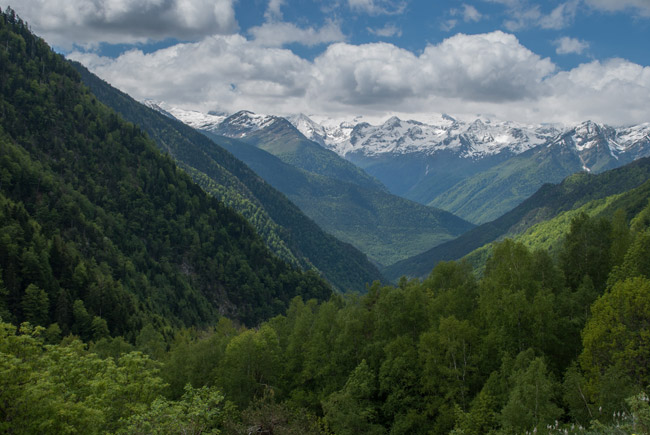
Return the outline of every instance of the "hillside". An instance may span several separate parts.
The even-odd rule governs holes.
[[[509,212],[494,220],[474,228],[456,239],[438,246],[421,254],[387,267],[383,271],[388,278],[394,280],[403,275],[419,277],[426,276],[433,267],[439,262],[459,259],[482,246],[506,236],[510,237],[522,233],[532,226],[540,222],[551,219],[562,212],[574,209],[594,200],[625,192],[639,186],[650,178],[650,158],[642,158],[623,167],[597,174],[581,172],[568,177],[561,183],[556,185],[546,184],[533,195]]]
[[[369,263],[366,256],[350,245],[342,242],[325,232],[282,194],[265,182],[247,166],[229,152],[192,128],[169,116],[164,115],[139,103],[94,75],[77,62],[72,65],[79,71],[84,82],[101,101],[118,112],[128,120],[141,127],[156,143],[160,149],[170,154],[205,191],[218,198],[244,215],[264,239],[269,248],[283,259],[304,269],[316,269],[334,286],[341,291],[364,291],[366,284],[383,279],[376,267]]]
[[[290,300],[297,295],[327,299],[332,289],[314,273],[302,273],[271,254],[246,220],[221,202],[210,197],[153,144],[137,126],[127,122],[98,101],[81,82],[79,75],[61,56],[54,53],[44,41],[34,36],[20,19],[4,15],[0,21],[0,34],[6,49],[0,51],[0,110],[3,115],[0,127],[0,259],[3,317],[19,323],[25,320],[45,326],[55,322],[64,333],[73,332],[85,339],[108,334],[130,337],[150,322],[163,332],[171,326],[207,325],[224,315],[251,325],[284,311]]]
[[[453,238],[474,226],[447,212],[410,201],[388,193],[382,189],[370,188],[301,170],[254,146],[236,139],[221,137],[207,131],[203,132],[243,161],[270,184],[281,191],[305,213],[332,235],[357,247],[371,259],[380,264],[390,264]]]

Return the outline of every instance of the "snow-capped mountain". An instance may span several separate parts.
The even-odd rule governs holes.
[[[228,116],[224,114],[201,113],[203,112],[182,109],[167,105],[166,103],[152,100],[144,100],[143,104],[165,115],[176,119],[196,129],[205,130],[210,131],[222,123]]]
[[[506,151],[517,154],[548,141],[558,135],[561,131],[558,126],[550,125],[533,126],[511,122],[500,122],[478,119],[470,123],[459,121],[448,115],[443,115],[429,123],[412,120],[402,120],[393,116],[378,126],[367,123],[353,124],[349,122],[327,126],[321,125],[302,115],[288,118],[305,136],[331,149],[344,157],[351,153],[369,156],[376,156],[387,153],[396,154],[422,153],[431,155],[443,150],[451,150],[466,158],[478,158]]]
[[[535,125],[496,121],[481,117],[468,123],[445,114],[418,120],[403,120],[395,116],[378,122],[360,117],[349,119],[336,119],[312,117],[301,114],[284,118],[242,111],[228,117],[203,118],[195,112],[184,113],[180,110],[162,106],[166,111],[193,126],[222,135],[245,140],[258,146],[262,143],[271,144],[275,153],[294,165],[297,161],[295,152],[289,161],[286,152],[294,147],[292,143],[301,143],[301,149],[310,149],[309,157],[300,157],[300,167],[315,171],[323,160],[314,157],[313,147],[338,154],[381,182],[390,192],[418,202],[447,210],[475,223],[480,223],[498,217],[532,194],[544,183],[557,183],[570,174],[581,170],[597,173],[623,165],[641,157],[650,156],[650,123],[624,127],[613,127],[588,121],[577,125],[539,124]],[[339,164],[328,166],[327,174],[333,175],[332,169]]]
[[[589,171],[606,169],[605,166],[612,166],[611,163],[603,166],[603,162],[612,159],[623,160],[622,164],[650,154],[650,122],[630,127],[616,128],[598,124],[590,121],[586,121],[566,131],[550,142],[548,146],[560,145],[576,151],[583,163],[583,169]]]
[[[205,127],[202,129],[215,132],[221,135],[236,138],[242,138],[253,132],[259,131],[269,127],[278,122],[286,122],[284,118],[268,115],[258,114],[248,111],[241,111],[224,118],[219,123],[207,128]]]
[[[317,121],[301,113],[283,118],[271,115],[258,114],[248,111],[241,111],[229,116],[222,114],[209,114],[182,109],[145,99],[144,104],[167,115],[172,116],[197,129],[215,132],[234,138],[241,138],[253,132],[266,128],[279,121],[288,121],[307,138],[349,159],[350,155],[363,156],[371,158],[386,155],[422,154],[431,156],[443,151],[450,151],[462,158],[480,159],[507,151],[511,155],[519,154],[542,144],[566,146],[580,153],[588,153],[599,148],[607,150],[614,159],[625,153],[631,153],[634,159],[648,154],[647,149],[650,145],[650,123],[618,128],[587,121],[575,126],[568,127],[557,124],[522,124],[510,121],[500,122],[480,118],[470,122],[463,122],[445,114],[431,117],[431,121],[427,123],[414,120],[402,120],[394,116],[377,125],[359,121],[359,117],[352,120],[337,120],[322,118]]]
[[[633,153],[633,159],[648,155],[647,149],[650,144],[650,122],[630,127],[615,128],[588,121],[576,126],[566,127],[556,124],[529,125],[512,122],[497,122],[486,119],[477,119],[470,123],[465,123],[445,114],[429,123],[391,117],[378,126],[365,123],[353,124],[345,121],[337,125],[322,125],[302,114],[287,119],[307,137],[347,158],[351,155],[373,157],[391,154],[395,155],[416,154],[433,155],[444,150],[450,151],[463,158],[479,159],[506,151],[510,154],[516,155],[543,144],[563,144],[581,154],[592,153],[598,146],[603,147],[615,158],[624,153]]]

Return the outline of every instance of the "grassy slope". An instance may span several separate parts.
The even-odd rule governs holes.
[[[432,201],[429,204],[449,211],[470,221],[479,224],[492,221],[515,207],[537,191],[545,183],[556,183],[573,173],[581,170],[582,164],[576,155],[566,150],[556,149],[548,148],[536,148],[511,158],[485,171],[477,174],[460,182]]]
[[[451,241],[442,244],[426,252],[387,267],[383,271],[387,278],[394,280],[403,275],[418,277],[426,276],[439,261],[456,260],[485,245],[507,235],[521,234],[534,225],[553,218],[561,213],[584,205],[592,200],[599,199],[627,191],[639,186],[650,178],[650,158],[642,158],[623,167],[595,175],[580,172],[568,177],[561,183],[556,185],[545,184],[533,195],[515,208],[497,219],[479,226]]]
[[[579,207],[561,213],[551,219],[536,224],[519,234],[507,234],[498,240],[509,237],[523,244],[532,250],[542,249],[548,252],[552,255],[556,255],[560,248],[564,237],[569,231],[572,219],[584,212],[591,217],[604,217],[610,219],[617,210],[623,210],[628,218],[635,216],[647,205],[650,198],[650,181],[636,188],[626,192],[591,201]],[[487,259],[491,253],[494,241],[473,251],[463,258],[472,264],[477,274],[482,274]]]

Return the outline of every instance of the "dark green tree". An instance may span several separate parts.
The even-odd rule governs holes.
[[[49,324],[49,299],[47,293],[42,289],[31,283],[26,289],[22,301],[22,308],[25,320],[35,325],[45,326]]]

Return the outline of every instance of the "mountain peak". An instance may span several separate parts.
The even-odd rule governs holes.
[[[385,128],[391,129],[396,128],[401,126],[401,120],[396,116],[392,116],[383,123],[382,127]]]
[[[449,121],[456,124],[457,120],[451,116],[445,113],[444,112],[441,116],[442,119],[446,121]]]
[[[274,123],[278,118],[269,115],[257,114],[247,110],[241,110],[223,120],[217,128],[221,131],[227,131],[226,136],[235,137],[243,137],[248,133],[262,129]]]

